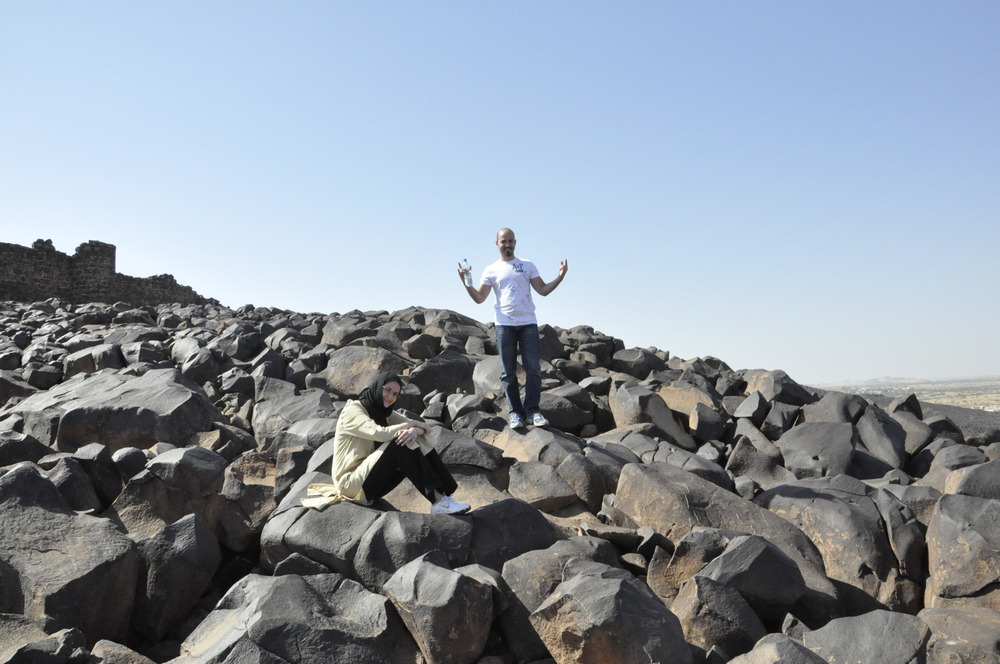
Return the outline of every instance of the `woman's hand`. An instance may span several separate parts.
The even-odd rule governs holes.
[[[432,429],[430,425],[423,422],[411,420],[407,422],[407,426],[397,432],[395,439],[396,443],[412,448],[417,446],[417,438],[422,435],[426,435],[430,433]]]
[[[412,426],[409,426],[398,431],[395,438],[396,444],[404,445],[411,448],[416,445],[417,438],[423,431]]]

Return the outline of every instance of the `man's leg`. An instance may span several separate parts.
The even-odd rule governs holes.
[[[524,370],[526,375],[525,396],[524,405],[529,420],[536,413],[540,412],[541,375],[540,364],[540,341],[537,324],[533,324],[520,327],[519,339]]]
[[[510,326],[503,326],[497,325],[495,328],[502,369],[501,382],[511,415],[515,413],[523,418],[525,414],[520,395],[520,388],[517,377],[517,357],[518,335],[519,328]]]

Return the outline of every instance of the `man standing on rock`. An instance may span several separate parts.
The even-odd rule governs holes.
[[[535,426],[547,426],[548,422],[539,409],[541,391],[540,340],[531,289],[546,297],[563,281],[568,268],[567,260],[561,261],[557,277],[546,284],[532,262],[515,258],[516,241],[513,230],[504,227],[497,232],[496,244],[501,258],[484,269],[479,287],[465,286],[469,295],[478,305],[486,300],[491,289],[495,295],[495,327],[502,367],[501,382],[509,408],[509,422],[511,429],[523,428],[527,419]],[[522,405],[517,374],[517,354],[519,347],[526,376],[525,397]],[[459,276],[464,282],[464,273],[460,264]]]

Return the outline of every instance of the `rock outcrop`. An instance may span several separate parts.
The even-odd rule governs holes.
[[[783,371],[734,370],[715,357],[680,359],[656,349],[626,349],[620,341],[584,326],[567,330],[543,325],[543,409],[552,425],[513,432],[507,427],[493,328],[448,310],[417,309],[324,315],[210,304],[142,306],[51,301],[0,303],[0,662],[187,664],[352,662],[533,663],[995,662],[1000,664],[1000,427],[970,429],[912,396],[891,403],[801,386]],[[406,378],[396,407],[435,425],[432,440],[459,483],[457,498],[475,507],[465,516],[430,515],[426,501],[407,482],[371,505],[340,503],[316,511],[301,505],[309,483],[329,481],[332,435],[343,405],[382,369]]]

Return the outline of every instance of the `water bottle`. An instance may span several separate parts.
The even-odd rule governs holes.
[[[468,262],[467,258],[464,258],[461,267],[463,271],[464,275],[464,282],[467,287],[472,287],[473,285],[471,270],[472,271],[471,265]]]

